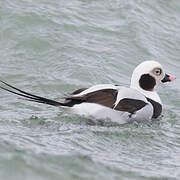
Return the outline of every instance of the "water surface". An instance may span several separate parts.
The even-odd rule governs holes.
[[[180,2],[176,0],[153,0],[149,1],[141,0],[109,0],[105,1],[89,0],[74,0],[70,1],[60,0],[49,1],[45,0],[2,0],[0,8],[0,65],[1,79],[29,92],[49,98],[58,98],[78,88],[85,87],[101,83],[111,83],[129,86],[131,74],[136,65],[145,60],[157,60],[163,65],[167,72],[176,76],[176,81],[170,84],[163,85],[157,88],[163,102],[163,116],[161,120],[150,125],[144,124],[117,125],[103,124],[92,124],[87,120],[64,112],[58,108],[24,101],[4,91],[0,91],[0,142],[0,179],[12,180],[24,180],[87,179],[92,179],[155,180],[175,180],[180,178],[180,109],[180,84],[180,71],[180,32]]]

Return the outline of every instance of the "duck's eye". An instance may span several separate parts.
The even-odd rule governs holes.
[[[157,68],[158,69],[154,69],[156,70],[154,71],[157,76],[161,75],[162,72],[161,69]]]

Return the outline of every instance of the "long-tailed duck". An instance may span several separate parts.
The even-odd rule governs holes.
[[[20,96],[24,97],[30,101],[52,105],[62,107],[76,114],[84,116],[91,119],[100,120],[109,120],[113,122],[125,123],[129,122],[138,121],[145,121],[149,120],[153,118],[157,118],[161,115],[162,109],[162,104],[159,96],[155,90],[155,86],[161,82],[163,83],[173,81],[175,78],[172,76],[165,74],[161,64],[155,61],[144,61],[135,68],[132,75],[131,81],[130,88],[119,86],[118,85],[104,84],[96,85],[89,88],[82,88],[75,91],[71,94],[65,98],[64,102],[59,102],[39,96],[34,95],[19,89],[3,81],[0,81],[8,87],[0,86],[0,88]]]

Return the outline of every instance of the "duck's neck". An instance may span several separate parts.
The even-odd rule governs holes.
[[[142,94],[148,98],[149,98],[161,104],[161,100],[159,96],[155,90],[151,91],[143,90],[142,88],[138,87],[131,86],[130,88],[136,89],[137,90],[142,93]]]

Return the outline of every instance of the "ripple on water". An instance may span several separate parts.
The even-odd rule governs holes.
[[[151,124],[134,124],[120,125],[108,123],[96,123],[64,112],[58,108],[45,105],[35,104],[21,100],[1,90],[0,119],[0,179],[31,179],[101,179],[124,179],[150,180],[179,179],[180,162],[178,156],[180,152],[179,123],[179,70],[180,65],[179,58],[179,10],[180,4],[177,0],[167,1],[162,0],[156,1],[128,1],[124,0],[118,1],[85,1],[81,0],[67,1],[58,1],[36,0],[26,1],[6,0],[1,7],[0,15],[1,19],[0,24],[1,28],[0,37],[0,70],[2,79],[20,88],[38,95],[45,96],[49,98],[58,98],[78,88],[100,83],[112,83],[129,86],[130,75],[137,64],[146,59],[155,59],[162,63],[168,73],[176,75],[177,79],[174,83],[162,86],[158,90],[163,102],[163,115],[162,119]]]

